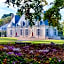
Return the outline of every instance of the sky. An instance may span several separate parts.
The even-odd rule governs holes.
[[[7,0],[0,0],[0,18],[1,18],[3,14],[7,14],[12,13],[16,14],[17,10],[17,8],[15,8],[11,6],[10,6],[8,9],[7,4],[3,3]],[[44,9],[45,11],[49,9],[49,8],[53,6],[49,5],[51,3],[49,2],[54,2],[54,0],[47,0],[48,4],[48,5],[44,7]],[[62,17],[61,22],[64,20],[64,11],[63,13],[64,9],[60,10],[60,12]]]

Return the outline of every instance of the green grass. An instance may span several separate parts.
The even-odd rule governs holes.
[[[53,42],[57,44],[64,44],[64,40],[41,40],[39,41],[18,41],[21,42],[26,42],[27,43],[28,42],[34,44],[50,44],[50,42]],[[9,44],[7,43],[16,44],[14,43],[18,40],[16,38],[10,37],[0,37],[0,44]]]
[[[8,43],[15,44],[15,41],[17,41],[17,39],[12,37],[0,37],[0,44],[7,44]]]
[[[64,44],[64,40],[43,40],[39,41],[21,41],[24,42],[31,42],[33,44],[40,44],[38,43],[45,44],[50,44],[50,42],[53,42],[57,44]]]

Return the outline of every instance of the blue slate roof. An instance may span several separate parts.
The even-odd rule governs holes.
[[[13,21],[11,27],[14,26],[16,27],[16,25],[19,26],[18,23],[20,19],[20,16],[19,15],[15,15],[15,24]],[[43,21],[42,19],[40,22],[40,25],[49,25],[48,22],[48,20]],[[23,26],[25,26],[25,22],[23,20]],[[28,27],[30,23],[28,21]],[[46,13],[46,11],[43,12]]]
[[[44,25],[44,21],[41,20],[40,23],[40,25]]]
[[[19,15],[15,15],[15,21],[13,21],[11,27],[13,26],[17,27],[16,26],[20,19],[20,16]]]
[[[15,24],[17,24],[20,18],[20,16],[19,15],[15,15]]]
[[[48,22],[48,20],[46,20],[44,21],[45,25],[49,25]]]
[[[47,11],[43,11],[44,15],[46,12]]]

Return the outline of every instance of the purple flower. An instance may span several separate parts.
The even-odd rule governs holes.
[[[14,52],[8,52],[9,55],[14,54]]]
[[[20,53],[14,53],[15,55],[19,56],[23,55]]]
[[[19,53],[16,55],[20,56],[23,54]]]
[[[60,62],[62,60],[59,59],[58,61]]]
[[[31,49],[29,53],[33,53],[33,49],[32,51]]]
[[[9,50],[13,50],[14,46],[8,46]]]
[[[30,47],[31,46],[25,46],[22,48],[26,49]]]
[[[41,52],[46,53],[50,51],[48,50],[39,50],[39,52]]]
[[[20,48],[13,48],[13,51],[21,51]]]
[[[11,64],[15,64],[15,60],[14,62]]]
[[[58,50],[55,49],[52,49],[54,52]]]

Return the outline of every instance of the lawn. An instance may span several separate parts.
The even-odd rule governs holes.
[[[10,43],[14,44],[15,42],[16,40],[17,42],[17,39],[12,37],[0,37],[0,44],[5,44]]]
[[[64,44],[64,40],[46,40],[34,41],[17,41],[17,39],[12,37],[0,37],[0,44],[5,44],[10,43],[15,44],[15,42],[24,42],[28,43],[26,42],[34,44],[40,44],[38,43],[43,44],[41,43],[46,44],[50,44],[48,43],[53,42],[57,44]]]
[[[43,44],[41,43],[46,44],[51,44],[49,43],[53,42],[57,44],[64,44],[64,40],[43,40],[39,41],[21,41],[24,42],[31,42],[33,44],[38,44],[40,43]]]

